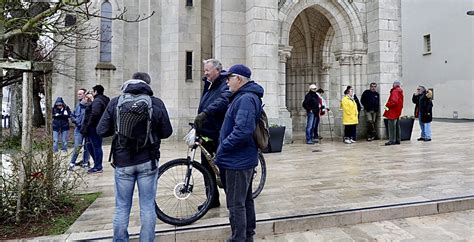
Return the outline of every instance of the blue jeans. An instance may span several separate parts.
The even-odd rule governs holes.
[[[68,135],[68,130],[64,130],[60,131],[53,131],[53,151],[56,152],[58,151],[58,148],[59,136],[61,136],[62,144],[62,149],[63,151],[67,151]]]
[[[74,151],[70,163],[73,164],[75,163],[79,154],[81,147],[83,146],[84,149],[83,154],[83,165],[85,165],[89,163],[89,158],[90,156],[85,144],[85,139],[81,133],[80,132],[80,128],[76,127],[74,131]]]
[[[220,171],[221,179],[223,183],[226,195],[227,207],[229,211],[229,218],[232,234],[228,241],[253,241],[253,236],[255,233],[256,221],[254,201],[252,197],[252,181],[254,168],[244,170],[235,170],[221,169]]]
[[[431,122],[427,123],[422,122],[421,119],[421,112],[419,112],[419,116],[418,117],[421,133],[420,137],[424,139],[431,139]]]
[[[313,131],[314,135],[313,136],[314,139],[319,139],[318,129],[319,127],[320,120],[320,116],[318,115],[314,115],[314,126]]]
[[[307,112],[307,117],[306,134],[306,142],[312,142],[312,139],[315,126],[316,122],[315,118],[315,114],[314,113],[310,111],[311,112]]]
[[[138,165],[123,167],[117,167],[114,172],[115,176],[115,201],[116,205],[113,223],[113,241],[129,241],[128,227],[135,185],[136,182],[138,185],[140,212],[140,216],[141,228],[139,241],[154,241],[155,235],[156,218],[155,205],[155,200],[157,188],[158,167],[153,170],[151,162],[146,162]]]
[[[103,158],[102,141],[102,137],[97,134],[96,132],[96,128],[91,126],[88,130],[87,137],[87,149],[92,157],[94,161],[94,168],[98,170],[102,170],[103,168],[102,164]]]

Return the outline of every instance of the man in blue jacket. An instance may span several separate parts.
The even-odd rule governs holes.
[[[220,173],[226,194],[227,207],[229,211],[229,218],[231,226],[232,234],[228,241],[253,241],[253,237],[256,225],[254,201],[252,197],[252,181],[254,169],[257,165],[258,161],[258,149],[253,137],[257,122],[262,112],[262,99],[264,91],[262,87],[250,79],[251,75],[251,71],[246,65],[238,64],[231,67],[228,72],[228,79],[227,84],[232,94],[229,101],[230,103],[224,121],[219,138],[219,146],[217,151],[216,162],[220,169]]]
[[[70,170],[76,165],[76,161],[81,147],[84,143],[84,138],[80,131],[84,118],[86,106],[86,101],[85,97],[87,90],[82,88],[77,91],[77,97],[79,102],[76,106],[71,116],[71,121],[75,124],[74,135],[74,151],[70,163]],[[83,153],[82,167],[88,168],[89,164],[89,153],[84,144]]]
[[[143,147],[136,148],[133,144],[126,147],[121,147],[115,139],[112,151],[115,168],[114,172],[115,176],[115,196],[116,206],[113,224],[114,241],[129,241],[128,227],[134,189],[136,183],[138,183],[140,210],[140,220],[141,224],[140,235],[140,241],[154,241],[155,237],[156,216],[155,205],[155,200],[157,188],[158,166],[160,155],[160,148],[161,140],[169,137],[172,133],[172,128],[165,105],[161,99],[153,96],[153,92],[149,84],[151,80],[150,76],[146,73],[142,72],[137,72],[132,77],[132,79],[124,83],[122,87],[123,93],[149,95],[151,99],[152,103],[151,132],[150,130],[151,140]],[[101,118],[97,128],[97,133],[103,137],[109,136],[114,134],[117,120],[117,108],[119,97],[114,97],[110,102]]]
[[[226,83],[227,77],[222,69],[222,64],[216,59],[203,60],[204,66],[204,76],[203,81],[205,82],[203,91],[198,110],[198,114],[194,122],[197,132],[201,135],[208,138],[203,144],[206,150],[213,154],[216,152],[218,144],[219,135],[220,131],[228,105],[228,97],[230,94]],[[210,165],[206,160],[204,153],[201,153],[201,162],[206,169],[212,174],[211,178],[213,179],[215,187],[214,191],[213,199],[210,204],[210,208],[220,207],[219,194],[214,173]]]

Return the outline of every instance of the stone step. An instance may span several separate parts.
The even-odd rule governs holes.
[[[257,227],[256,236],[260,238],[265,236],[296,232],[302,232],[310,230],[372,222],[395,219],[439,214],[444,213],[474,209],[474,195],[471,196],[459,197],[419,202],[386,205],[371,207],[360,208],[313,214],[297,215],[268,219],[263,219],[257,220]],[[227,239],[230,233],[230,227],[228,223],[202,226],[196,226],[176,227],[176,229],[160,230],[157,233],[156,241],[176,241],[223,240]]]

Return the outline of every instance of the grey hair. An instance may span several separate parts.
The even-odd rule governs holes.
[[[426,90],[427,89],[423,86],[421,85],[417,86],[420,88],[422,92],[425,92]]]
[[[214,68],[216,68],[219,72],[222,71],[223,67],[222,69],[222,64],[219,60],[215,59],[207,59],[202,61],[204,65],[210,63],[212,64]]]
[[[251,79],[247,77],[237,74],[233,74],[233,75],[238,76],[243,80],[246,82],[252,81],[251,80]]]

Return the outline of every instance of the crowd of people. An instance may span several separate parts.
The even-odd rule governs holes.
[[[357,139],[357,128],[361,111],[364,111],[367,124],[367,131],[366,135],[367,141],[372,141],[378,138],[376,125],[380,114],[380,95],[377,91],[377,83],[370,83],[369,89],[365,90],[362,95],[360,103],[354,92],[353,87],[347,85],[340,103],[340,108],[342,115],[342,123],[344,127],[343,142],[347,144],[355,143]],[[311,84],[302,104],[306,111],[307,119],[305,134],[307,144],[312,144],[317,143],[321,138],[318,134],[319,120],[328,110],[325,99],[321,96],[325,92],[320,88],[319,90],[315,84]],[[389,141],[384,145],[399,145],[401,140],[400,119],[403,107],[404,97],[400,81],[396,79],[393,83],[388,100],[383,107],[384,111],[383,116],[387,119],[388,133]],[[421,131],[418,141],[431,141],[431,132],[432,110],[433,105],[432,100],[432,92],[422,86],[418,86],[417,91],[413,94],[412,101],[415,105],[415,117],[418,118]]]

